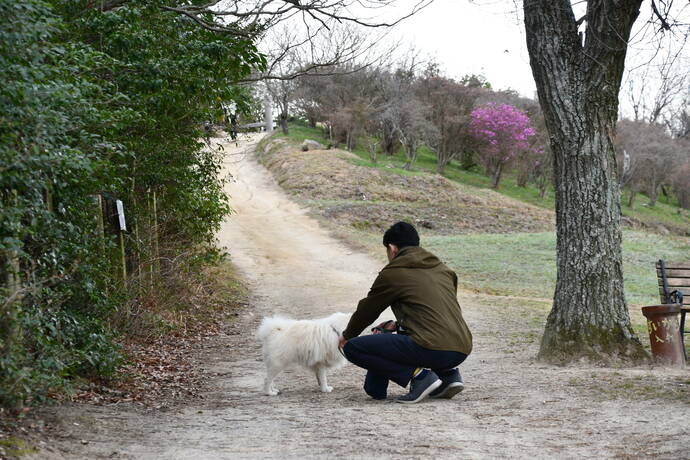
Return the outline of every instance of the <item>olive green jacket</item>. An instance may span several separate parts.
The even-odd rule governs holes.
[[[374,282],[366,298],[360,301],[343,334],[344,338],[348,340],[359,335],[368,325],[372,324],[387,307],[391,307],[398,323],[417,344],[428,349],[460,352],[469,355],[472,349],[472,336],[463,318],[461,309],[457,300],[457,275],[431,253],[420,247],[404,247],[390,263],[383,268]]]

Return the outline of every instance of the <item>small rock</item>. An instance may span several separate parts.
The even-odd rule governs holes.
[[[313,140],[307,139],[305,139],[301,145],[302,151],[315,150],[321,150],[325,147],[318,142]]]

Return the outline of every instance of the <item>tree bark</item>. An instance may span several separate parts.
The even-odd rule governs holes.
[[[288,119],[287,114],[283,113],[281,113],[280,118],[280,124],[283,134],[287,135],[289,134]]]
[[[519,165],[518,173],[517,174],[516,183],[518,187],[526,188],[530,178],[531,171],[524,165]]]
[[[632,330],[623,289],[620,212],[620,195],[613,141],[618,109],[618,96],[629,35],[642,0],[589,0],[587,7],[587,27],[584,45],[578,32],[578,26],[569,0],[533,0],[524,3],[527,44],[532,69],[550,137],[554,163],[557,233],[557,280],[552,309],[548,317],[538,358],[547,362],[564,363],[585,359],[604,363],[619,360],[636,361],[647,356]]]
[[[628,207],[632,210],[634,205],[634,200],[636,195],[636,191],[631,188],[630,191],[628,203]]]
[[[499,188],[500,181],[502,176],[503,168],[503,163],[499,162],[492,176],[492,188],[496,190]]]
[[[382,136],[381,145],[382,151],[388,156],[392,156],[395,152],[398,146],[398,138],[393,127],[391,127],[388,123],[384,122],[381,132],[381,138]]]
[[[649,190],[649,204],[648,202],[649,207],[655,207],[657,201],[658,195],[658,184],[654,183],[650,185]]]
[[[446,167],[452,159],[453,155],[445,152],[439,146],[439,150],[436,152],[437,160],[437,173],[443,175]]]

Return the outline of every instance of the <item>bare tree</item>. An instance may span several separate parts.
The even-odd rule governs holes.
[[[162,8],[187,16],[200,26],[213,31],[251,39],[280,24],[298,17],[310,30],[331,29],[336,25],[345,23],[372,28],[392,27],[430,4],[432,0],[420,0],[390,19],[382,19],[386,13],[391,14],[394,10],[395,0],[267,0],[212,0],[206,3],[196,4],[181,0],[178,5],[167,6]],[[102,4],[111,4],[115,7],[129,0],[111,0]],[[101,8],[110,9],[110,5],[101,6]],[[366,13],[372,16],[365,17]]]
[[[323,122],[327,119],[323,103],[328,97],[327,93],[331,83],[328,78],[310,75],[294,80],[297,86],[294,98],[293,104],[296,115],[307,121],[310,127],[316,127],[318,122]]]
[[[621,120],[618,124],[618,133],[616,137],[616,144],[619,152],[623,151],[623,166],[620,177],[621,184],[627,184],[630,188],[630,196],[628,204],[632,207],[635,194],[638,190],[645,191],[649,199],[649,206],[654,206],[657,200],[659,188],[665,184],[670,185],[671,179],[675,171],[682,166],[682,150],[680,144],[671,137],[663,125],[636,121]]]
[[[681,163],[677,144],[670,136],[663,125],[637,122],[633,122],[631,127],[626,127],[626,129],[632,128],[632,132],[626,137],[630,140],[624,143],[624,148],[636,164],[634,181],[642,190],[646,192],[649,199],[649,206],[654,206],[657,200],[658,191],[664,182],[669,183],[672,174]]]
[[[618,122],[615,144],[617,154],[618,176],[619,185],[622,191],[624,187],[628,187],[628,206],[632,209],[639,185],[639,176],[638,172],[640,167],[642,156],[640,153],[642,150],[641,142],[642,138],[637,135],[637,126],[645,122],[626,120],[625,119]]]
[[[428,120],[427,107],[419,100],[410,94],[405,97],[388,106],[383,114],[383,118],[389,122],[398,136],[405,151],[407,161],[403,167],[405,170],[410,170],[417,157],[417,151],[420,145],[437,134],[432,124]]]
[[[677,144],[679,151],[679,165],[671,176],[671,182],[675,194],[678,199],[679,207],[686,209],[690,209],[690,180],[687,179],[690,177],[690,140],[682,139],[678,139]]]
[[[397,151],[400,141],[398,134],[390,118],[382,117],[387,108],[396,103],[402,99],[401,91],[412,91],[413,85],[417,77],[418,70],[428,63],[420,58],[419,52],[412,47],[404,53],[402,58],[388,68],[380,66],[374,75],[375,79],[377,96],[381,102],[376,114],[379,128],[380,143],[382,152],[389,156],[393,155]]]
[[[529,139],[529,147],[519,151],[515,159],[515,168],[517,173],[516,182],[519,187],[526,187],[531,180],[539,187],[541,199],[545,197],[546,190],[551,181],[552,170],[550,167],[551,163],[549,158],[550,154],[548,147],[548,133],[545,126],[544,118],[538,103],[532,102],[523,106],[530,120],[530,124],[534,130],[534,134]]]
[[[463,150],[471,148],[473,141],[469,128],[471,119],[471,113],[477,98],[481,91],[481,87],[465,85],[439,75],[427,74],[416,83],[416,90],[419,98],[427,103],[430,107],[429,114],[430,122],[435,126],[434,135],[425,143],[435,152],[437,159],[437,172],[443,174],[448,163],[462,154]]]
[[[653,62],[631,69],[627,76],[627,95],[632,108],[635,121],[646,121],[650,123],[655,123],[667,120],[678,106],[683,104],[683,97],[687,92],[690,81],[687,68],[679,63],[682,59],[683,46],[688,37],[686,36],[680,47],[674,50],[666,50],[663,56],[658,56]]]
[[[690,140],[690,86],[689,86],[682,101],[678,106],[678,108],[671,113],[669,115],[665,120],[666,124],[674,137],[680,139],[686,139]]]
[[[262,46],[268,58],[268,63],[264,71],[255,73],[252,77],[245,79],[244,82],[259,81],[263,82],[274,103],[278,106],[280,124],[284,134],[288,133],[288,120],[291,109],[298,96],[299,80],[308,77],[324,78],[340,73],[349,74],[361,71],[371,66],[373,62],[382,62],[383,58],[375,50],[381,36],[371,36],[351,26],[343,26],[333,29],[319,28],[315,33],[307,29],[284,24],[280,27],[275,27],[267,34]],[[392,50],[387,49],[381,53],[388,56]]]
[[[432,124],[428,121],[429,107],[415,95],[415,85],[417,78],[414,65],[401,65],[393,72],[386,72],[381,75],[380,82],[380,89],[382,101],[380,113],[380,119],[382,124],[390,127],[391,131],[399,140],[405,151],[407,161],[403,168],[409,170],[416,159],[418,147],[425,142],[437,135],[437,131]]]

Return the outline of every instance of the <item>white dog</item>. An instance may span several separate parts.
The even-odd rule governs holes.
[[[314,320],[293,320],[278,316],[264,318],[257,331],[257,336],[263,345],[263,354],[267,373],[264,386],[265,394],[273,396],[280,392],[273,384],[275,377],[290,365],[297,364],[312,370],[315,374],[320,388],[322,392],[331,392],[333,388],[327,385],[327,370],[344,365],[346,361],[338,348],[339,337],[348,324],[350,314],[340,313],[335,313],[327,317]]]

